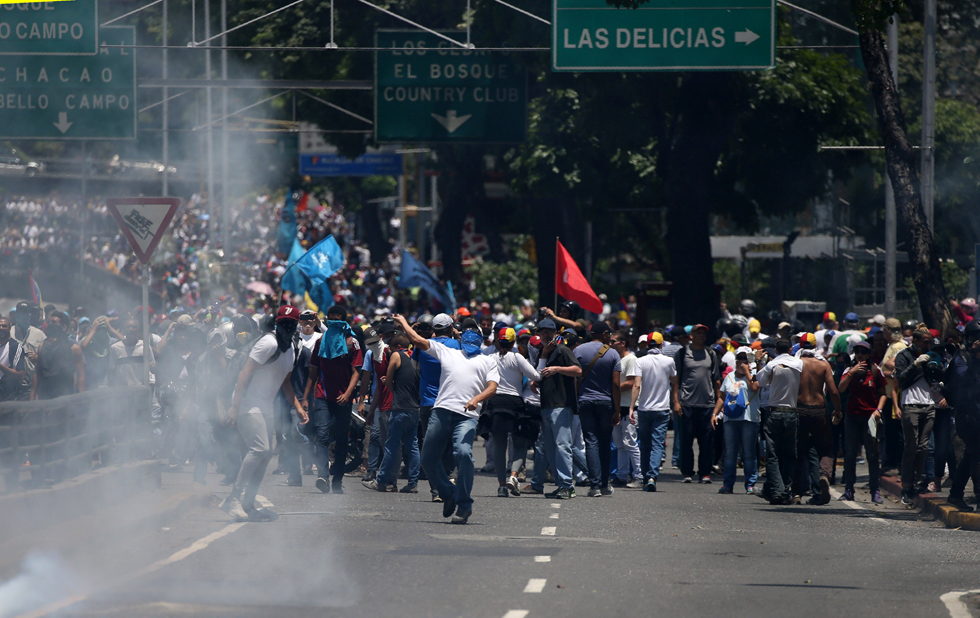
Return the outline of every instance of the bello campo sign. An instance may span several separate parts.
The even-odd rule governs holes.
[[[772,68],[775,60],[775,0],[652,0],[638,9],[617,9],[606,4],[605,0],[554,0],[552,54],[554,70],[583,71],[735,70]]]
[[[491,142],[506,143],[523,141],[526,134],[526,71],[511,54],[465,49],[431,33],[414,30],[379,30],[376,34],[375,133],[378,142]],[[452,31],[441,34],[456,40],[465,41],[465,33]]]
[[[95,55],[98,51],[98,32],[99,26],[97,0],[71,0],[6,4],[0,4],[0,55],[15,54],[72,55],[79,54]]]

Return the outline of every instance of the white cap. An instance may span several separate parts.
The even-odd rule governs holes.
[[[444,330],[452,326],[453,320],[450,316],[444,313],[440,313],[433,318],[432,323],[434,329]]]
[[[638,339],[638,343],[647,342],[648,340],[648,335],[646,334],[642,334],[644,335],[640,335]]]
[[[877,314],[868,320],[868,324],[876,325],[880,327],[884,326],[886,319],[884,315],[880,314]]]

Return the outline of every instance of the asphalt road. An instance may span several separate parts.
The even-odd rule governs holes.
[[[365,489],[350,476],[343,496],[320,494],[305,476],[302,489],[276,485],[283,477],[268,475],[261,492],[282,516],[277,522],[234,524],[217,508],[194,510],[166,527],[139,529],[124,525],[132,503],[109,508],[104,516],[0,548],[5,586],[0,586],[0,616],[196,617],[419,616],[446,617],[632,616],[821,617],[980,616],[968,596],[951,611],[940,597],[952,591],[980,589],[980,533],[946,529],[891,501],[873,508],[864,490],[855,504],[774,507],[751,495],[717,495],[718,485],[681,484],[677,472],[667,469],[655,494],[618,488],[613,496],[558,502],[536,495],[497,499],[495,477],[477,475],[474,514],[467,526],[450,525],[424,489],[418,494],[382,494]],[[31,549],[46,551],[21,568],[20,601],[38,580],[45,582],[32,605],[11,604],[10,576]],[[161,496],[141,500],[164,499],[167,490],[190,482],[188,474],[166,475]],[[226,494],[209,475],[216,497]],[[43,604],[41,612],[23,611]]]

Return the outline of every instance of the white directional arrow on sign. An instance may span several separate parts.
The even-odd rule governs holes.
[[[448,133],[452,134],[469,119],[473,115],[457,116],[457,110],[448,110],[445,117],[432,113],[432,117],[436,119],[447,131]]]
[[[735,43],[745,43],[746,46],[750,44],[760,38],[760,36],[750,30],[746,29],[740,32],[735,32]]]
[[[52,123],[55,127],[59,129],[62,134],[66,133],[67,131],[73,124],[72,122],[68,122],[66,112],[59,112],[59,119],[57,123]]]

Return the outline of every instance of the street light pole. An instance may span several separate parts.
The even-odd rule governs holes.
[[[885,288],[884,309],[887,316],[894,317],[896,308],[896,296],[897,274],[896,270],[897,232],[897,215],[894,191],[886,170],[885,179]],[[887,29],[887,45],[891,72],[893,80],[897,88],[898,80],[898,16],[894,15]]]
[[[937,0],[926,0],[925,5],[924,25],[923,86],[921,156],[921,193],[923,207],[930,232],[934,233],[934,161],[935,127],[936,69],[935,61]]]

